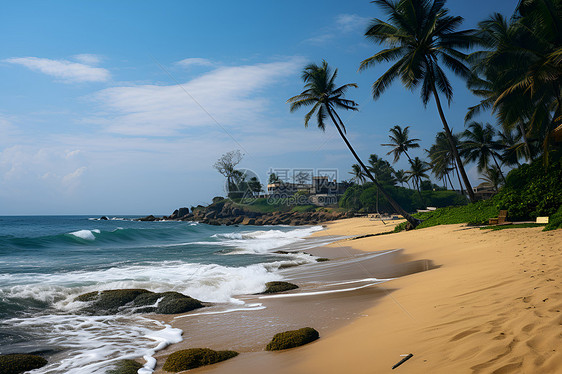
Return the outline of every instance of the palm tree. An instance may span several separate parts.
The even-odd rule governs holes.
[[[403,184],[405,183],[408,183],[408,176],[407,176],[405,171],[401,169],[394,172],[394,176],[397,182],[401,184],[403,188]],[[409,183],[408,186],[409,188]]]
[[[462,135],[465,140],[462,146],[461,152],[465,158],[465,162],[477,162],[477,168],[479,172],[489,169],[489,162],[491,157],[502,178],[505,183],[505,179],[497,159],[501,157],[498,152],[503,148],[500,143],[494,139],[496,133],[493,127],[488,123],[484,126],[478,122],[472,122]]]
[[[390,129],[390,133],[389,138],[391,143],[387,144],[380,144],[383,146],[389,146],[394,148],[386,154],[388,155],[393,154],[394,158],[394,164],[398,161],[403,152],[406,156],[411,163],[411,158],[407,152],[408,149],[415,148],[419,148],[419,143],[415,143],[421,139],[409,139],[408,135],[410,126],[406,126],[403,130],[399,125],[395,125],[394,127]]]
[[[482,180],[489,186],[493,188],[496,192],[498,191],[501,183],[500,170],[495,167],[491,167],[490,169],[486,169],[484,173],[482,178],[479,178]]]
[[[471,60],[475,77],[471,86],[474,92],[483,97],[482,103],[476,106],[477,110],[491,108],[504,128],[510,130],[517,126],[523,127],[523,139],[527,145],[527,156],[530,157],[530,148],[526,139],[527,135],[539,139],[542,143],[546,163],[554,129],[562,123],[562,16],[562,2],[558,0],[520,0],[513,18],[508,21],[499,14],[495,14],[479,24],[479,42],[488,50],[472,53]]]
[[[374,0],[388,15],[389,20],[386,22],[375,18],[365,34],[367,38],[378,44],[385,44],[389,47],[362,61],[360,67],[360,71],[381,62],[386,62],[398,59],[396,63],[374,82],[372,90],[373,96],[376,100],[396,78],[400,77],[406,88],[413,89],[421,85],[421,98],[425,106],[433,95],[448,140],[471,201],[475,201],[474,194],[453,140],[452,134],[442,109],[439,92],[443,93],[450,104],[453,94],[451,84],[438,62],[440,61],[457,75],[467,79],[470,75],[470,71],[464,63],[466,55],[458,50],[470,48],[475,41],[472,31],[455,31],[463,21],[462,17],[450,16],[443,0],[401,0],[397,1],[387,0]]]
[[[428,178],[427,172],[430,168],[427,163],[423,161],[418,157],[417,157],[412,160],[410,167],[410,169],[406,172],[413,181],[413,183],[416,187],[420,198],[423,204],[423,198],[421,194],[420,186],[422,178]]]
[[[322,61],[321,67],[313,63],[306,66],[304,69],[301,77],[305,83],[305,90],[298,95],[288,99],[286,102],[291,104],[290,109],[292,112],[304,106],[308,106],[312,105],[312,109],[304,116],[306,128],[312,116],[316,114],[317,125],[321,130],[325,131],[325,119],[328,115],[345,143],[367,176],[370,178],[394,209],[400,214],[414,227],[415,227],[421,222],[407,213],[380,185],[359,157],[349,142],[345,134],[345,127],[341,119],[335,110],[336,107],[347,110],[357,110],[357,104],[351,100],[344,99],[344,95],[348,88],[358,86],[354,83],[336,87],[335,82],[337,75],[337,69],[332,72],[326,61]]]
[[[352,179],[357,183],[361,184],[365,183],[365,174],[362,169],[360,165],[356,164],[352,164],[352,171],[348,173],[354,177]]]

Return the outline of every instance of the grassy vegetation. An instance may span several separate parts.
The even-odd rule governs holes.
[[[476,225],[487,224],[490,217],[498,217],[499,209],[492,200],[487,200],[463,206],[441,208],[433,211],[414,214],[414,217],[423,221],[417,228],[422,228],[446,224],[450,224],[467,223],[471,225]],[[401,224],[396,226],[395,232],[403,231],[406,228],[407,222]]]
[[[562,229],[562,206],[560,206],[558,210],[551,216],[550,217],[549,222],[545,227],[544,231],[559,229]]]
[[[529,223],[522,223],[520,224],[499,225],[494,225],[480,228],[483,230],[490,230],[494,231],[507,229],[524,228],[541,227],[545,227],[545,224]]]

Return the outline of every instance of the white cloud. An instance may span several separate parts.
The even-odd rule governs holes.
[[[288,76],[295,75],[302,66],[303,60],[299,58],[292,58],[287,61],[234,67],[221,67],[183,84],[166,86],[157,85],[128,86],[108,88],[98,92],[94,97],[102,106],[105,115],[90,120],[91,122],[105,124],[109,132],[127,135],[146,136],[167,136],[176,135],[184,129],[208,125],[216,126],[215,120],[223,126],[241,125],[255,120],[268,111],[268,102],[261,94],[264,89]]]
[[[305,40],[304,43],[316,45],[326,45],[336,38],[338,33],[341,34],[362,33],[364,32],[370,18],[361,16],[354,14],[341,14],[335,17],[335,23],[336,27],[327,27],[322,29],[321,32],[314,36]]]
[[[101,56],[93,54],[77,54],[79,55],[74,55],[73,58],[81,63],[88,65],[95,65],[99,64],[102,60]]]
[[[177,62],[176,64],[187,68],[193,66],[212,66],[215,64],[210,60],[202,58],[187,58]]]
[[[364,32],[370,18],[366,17],[362,17],[358,15],[354,14],[341,14],[336,17],[336,23],[340,31],[345,33],[358,32]]]
[[[102,82],[110,80],[110,74],[108,70],[102,68],[89,66],[85,64],[73,62],[65,60],[56,60],[34,57],[25,57],[21,58],[11,58],[3,60],[5,62],[22,65],[32,70],[40,72],[61,79],[64,83],[85,82]]]

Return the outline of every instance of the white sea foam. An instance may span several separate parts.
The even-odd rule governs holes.
[[[95,240],[95,235],[93,234],[99,234],[101,230],[95,229],[93,230],[81,230],[73,232],[69,234],[85,240]]]
[[[216,234],[211,237],[218,239],[218,243],[225,246],[237,248],[237,253],[267,253],[272,250],[291,245],[295,243],[305,241],[305,238],[309,236],[313,233],[324,229],[320,226],[313,226],[311,227],[301,228],[288,231],[276,230],[269,230],[247,231]],[[217,242],[212,243],[217,245]]]
[[[34,374],[52,374],[56,373],[75,374],[82,374],[86,373],[99,374],[105,373],[110,365],[122,359],[141,357],[145,359],[146,363],[139,373],[149,374],[153,371],[156,361],[152,356],[158,351],[173,343],[181,342],[182,331],[160,322],[138,316],[95,316],[73,315],[44,315],[35,317],[8,319],[2,323],[15,328],[24,328],[39,334],[47,343],[68,349],[65,357],[59,360],[54,360],[44,367],[33,371]]]

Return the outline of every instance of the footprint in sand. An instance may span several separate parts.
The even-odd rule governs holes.
[[[532,331],[535,325],[532,323],[530,324],[525,325],[522,329],[523,332],[527,333],[531,331],[531,329]]]
[[[470,329],[465,331],[464,331],[456,335],[449,340],[451,342],[459,340],[465,337],[480,331],[479,329]]]

